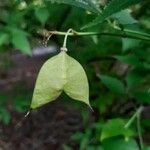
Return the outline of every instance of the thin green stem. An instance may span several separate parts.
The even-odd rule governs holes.
[[[137,116],[137,128],[139,139],[140,149],[143,150],[144,148],[143,140],[142,136],[141,125],[141,111]]]
[[[140,106],[137,110],[129,120],[125,125],[124,127],[127,128],[131,125],[139,114],[141,114],[141,113],[143,110],[144,109],[143,106]]]
[[[68,33],[64,32],[56,31],[49,31],[43,30],[39,31],[40,34],[44,36],[47,35],[51,34],[60,35],[66,35],[66,39],[67,41],[67,37],[70,36],[90,36],[94,35],[103,36],[110,36],[121,37],[125,38],[138,39],[146,41],[150,41],[150,35],[145,33],[138,32],[136,31],[128,30],[124,29],[126,30],[115,29],[114,32],[99,32],[95,31],[91,32],[78,32],[71,29],[70,30]],[[65,40],[64,42],[66,43]]]
[[[67,39],[70,32],[72,32],[72,29],[69,29],[65,35],[63,46],[65,49],[66,47]]]
[[[129,128],[131,124],[135,121],[136,118],[137,120],[137,130],[139,138],[140,149],[143,150],[144,148],[143,140],[142,136],[141,127],[140,118],[141,120],[141,114],[144,108],[143,106],[140,106],[134,114],[125,125],[124,127],[127,128]]]

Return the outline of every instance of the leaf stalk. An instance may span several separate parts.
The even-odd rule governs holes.
[[[143,33],[136,31],[129,30],[125,29],[126,30],[115,29],[115,32],[100,32],[96,31],[86,32],[78,32],[72,29],[69,29],[67,34],[67,32],[55,31],[48,31],[44,29],[44,30],[39,31],[39,34],[43,36],[54,35],[60,35],[64,36],[65,35],[66,37],[64,41],[64,46],[66,45],[66,41],[68,36],[91,36],[95,35],[102,36],[110,36],[119,37],[126,38],[137,39],[150,42],[150,35],[146,33]]]

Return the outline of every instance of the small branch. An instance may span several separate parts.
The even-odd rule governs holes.
[[[122,31],[123,30],[116,29],[115,32],[96,32],[98,31],[92,32],[78,32],[74,30],[71,31],[73,32],[68,33],[68,36],[90,36],[94,35],[103,36],[108,36],[121,37],[126,38],[137,39],[146,41],[150,41],[150,35],[145,33],[138,32],[130,30],[126,30]],[[40,30],[38,33],[43,36],[49,36],[50,34],[54,35],[52,34],[59,35],[64,35],[62,36],[66,35],[66,32],[54,31],[48,31],[44,29],[45,30]]]
[[[130,128],[129,127],[135,120],[136,118],[137,120],[137,129],[139,140],[140,149],[143,150],[144,148],[143,140],[142,136],[141,127],[140,118],[141,120],[141,114],[144,108],[143,106],[140,106],[134,114],[125,125],[124,127],[126,128]]]
[[[139,138],[139,142],[140,148],[142,150],[144,149],[143,139],[142,137],[141,124],[141,114],[140,112],[137,116],[137,130]]]
[[[66,48],[67,40],[67,38],[70,32],[71,34],[72,30],[73,29],[69,29],[66,34],[64,40],[63,47]]]
[[[129,127],[134,121],[137,117],[138,115],[139,117],[139,113],[140,115],[144,108],[142,107],[144,106],[140,106],[134,114],[125,125],[124,127],[126,128],[130,128]]]

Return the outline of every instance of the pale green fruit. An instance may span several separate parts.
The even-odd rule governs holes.
[[[67,55],[65,51],[61,51],[59,54],[49,59],[42,67],[39,73],[36,83],[33,95],[31,106],[33,109],[41,106],[56,99],[62,92],[63,91],[69,96],[74,99],[77,100],[85,102],[86,104],[90,106],[89,101],[89,87],[87,77],[85,72],[81,65],[73,58]]]

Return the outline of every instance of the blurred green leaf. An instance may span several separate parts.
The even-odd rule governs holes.
[[[107,5],[100,15],[99,15],[90,23],[84,26],[82,29],[91,27],[93,26],[101,23],[106,19],[113,14],[122,10],[130,6],[138,3],[142,1],[143,0],[111,0]]]
[[[75,6],[81,8],[88,10],[95,13],[99,13],[100,11],[98,7],[97,6],[96,2],[89,0],[48,0],[52,2],[52,3],[57,2],[55,3],[60,3],[64,4],[62,3]]]
[[[29,42],[27,38],[27,35],[23,32],[19,30],[14,31],[16,30],[12,31],[12,43],[14,46],[16,48],[22,51],[22,53],[26,54],[31,55],[31,48]]]
[[[98,147],[94,146],[89,146],[85,149],[88,150],[105,150],[100,146],[96,146]]]
[[[89,138],[90,137],[84,137],[84,140],[83,138],[81,142],[80,140],[80,150],[84,150],[87,146],[88,148]]]
[[[99,146],[95,149],[98,150],[104,150],[102,146]]]
[[[35,15],[37,19],[42,23],[40,24],[45,24],[48,19],[50,15],[48,10],[46,9],[48,8],[43,7],[45,8],[39,8],[35,9]]]
[[[132,49],[139,46],[140,42],[140,40],[132,39],[126,38],[122,38],[122,48],[124,52],[128,50]]]
[[[104,94],[101,94],[96,100],[92,102],[92,106],[96,108],[98,108],[98,109],[101,114],[107,112],[107,108],[111,105],[113,104],[114,96],[114,94],[110,93],[109,92],[106,96],[105,92]]]
[[[110,150],[111,147],[111,150],[139,150],[139,148],[137,144],[134,140],[130,140],[126,141],[122,139],[108,139],[110,140],[106,140],[103,142],[104,150]]]
[[[0,110],[0,119],[3,123],[7,125],[10,121],[11,117],[9,112],[4,108],[1,107]]]
[[[66,145],[64,145],[63,148],[63,150],[72,150],[72,148]]]
[[[8,34],[0,32],[0,46],[7,42],[8,40],[8,36],[9,38]]]
[[[133,96],[138,100],[143,103],[150,103],[150,92],[146,91],[148,92],[144,91],[136,91],[138,92],[133,92]]]
[[[150,62],[144,62],[143,65],[145,69],[150,69]]]
[[[127,85],[129,88],[136,85],[142,81],[143,77],[143,76],[135,72],[131,72],[127,74],[127,79],[126,77]]]
[[[119,94],[124,94],[125,92],[125,87],[123,83],[119,80],[113,77],[108,76],[104,75],[98,75],[98,76],[101,80],[103,84],[105,84],[106,87],[112,91]]]
[[[84,139],[83,137],[81,141],[80,139],[80,150],[83,150],[87,148],[90,140],[90,137],[92,133],[91,129],[86,129],[84,136]]]
[[[137,23],[137,20],[136,20],[131,16],[130,11],[129,9],[124,9],[126,10],[123,10],[119,12],[112,15],[113,18],[117,19],[120,24],[124,25],[128,24],[132,24]]]
[[[148,119],[142,119],[142,126],[144,127],[148,127],[149,129],[150,125],[150,118]]]
[[[127,54],[129,55],[118,56],[114,56],[116,59],[124,63],[131,65],[136,65],[134,66],[139,65],[140,62],[139,61],[138,57],[136,55],[132,54]]]
[[[71,139],[76,140],[80,142],[80,146],[79,150],[83,150],[88,147],[88,146],[90,139],[90,138],[92,134],[92,130],[89,128],[87,128],[85,132],[86,133],[79,132],[75,133],[71,138]]]
[[[5,104],[5,102],[7,98],[7,96],[1,93],[0,94],[0,104],[1,106],[4,102]]]
[[[81,132],[78,132],[74,133],[71,137],[71,139],[75,140],[79,140],[80,141],[84,136],[85,135]]]
[[[24,112],[27,111],[30,106],[30,96],[29,98],[27,97],[25,96],[27,95],[20,95],[16,97],[15,100],[15,107],[16,111],[20,112]]]
[[[125,139],[129,139],[129,137],[133,136],[133,131],[131,129],[123,127],[125,126],[125,121],[123,119],[119,119],[119,118],[117,119],[112,119],[107,122],[103,127],[102,129],[101,138],[100,138],[102,142],[104,139],[105,139],[121,135],[125,137]]]
[[[131,34],[131,35],[135,33],[136,35],[137,33],[137,37],[139,36],[143,36],[147,39],[149,39],[150,37],[149,33],[145,32],[142,28],[140,28],[139,24],[125,24],[127,25],[123,25],[123,31],[128,32]],[[122,39],[122,47],[124,52],[128,52],[127,51],[132,49],[133,50],[135,51],[137,48],[138,47],[140,46],[141,40],[137,39],[123,38]]]
[[[87,108],[86,110],[82,109],[80,113],[81,113],[84,126],[85,125],[86,125],[89,119],[90,114],[91,113],[87,111]]]
[[[95,150],[95,147],[93,146],[89,146],[88,145],[87,150]]]

